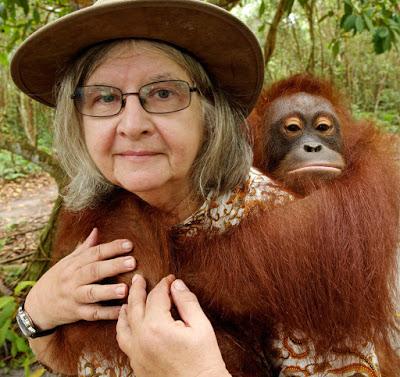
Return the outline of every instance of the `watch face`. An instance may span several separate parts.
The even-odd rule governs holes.
[[[27,337],[31,337],[35,332],[34,328],[33,328],[30,320],[22,308],[19,308],[17,313],[16,320],[23,335]]]

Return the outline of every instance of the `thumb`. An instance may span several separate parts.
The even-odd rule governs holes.
[[[195,294],[191,292],[181,279],[177,279],[172,283],[171,288],[171,293],[173,301],[183,321],[189,326],[194,328],[203,326],[210,323],[208,319],[202,309]]]

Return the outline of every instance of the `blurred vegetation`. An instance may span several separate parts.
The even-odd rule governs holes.
[[[396,0],[210,0],[208,1],[228,9],[250,26],[257,36],[264,50],[266,69],[266,84],[295,73],[305,71],[329,78],[339,87],[348,98],[356,117],[371,118],[388,131],[400,133],[400,57],[399,48],[400,26],[400,5]],[[63,15],[91,4],[91,0],[0,0],[0,183],[43,170],[51,174],[61,185],[61,172],[52,149],[52,110],[29,99],[15,88],[9,74],[10,59],[17,46],[31,33],[43,25]],[[0,298],[0,367],[24,366],[26,376],[33,376],[29,366],[34,360],[25,340],[18,335],[12,319],[24,291],[19,285],[17,290]],[[2,268],[1,273],[7,282],[23,275],[14,268],[9,272]],[[36,371],[36,376],[40,376],[41,371]],[[0,251],[4,240],[0,240]]]
[[[396,0],[327,0],[208,0],[229,10],[240,18],[252,28],[264,49],[266,62],[266,84],[297,72],[306,71],[330,78],[349,98],[356,116],[375,119],[381,125],[394,133],[400,130],[400,71],[399,66],[400,6]],[[13,179],[42,169],[59,178],[59,172],[51,147],[52,111],[20,94],[13,84],[8,73],[10,57],[15,49],[28,35],[41,26],[61,16],[91,4],[91,0],[1,0],[0,6],[0,179]]]

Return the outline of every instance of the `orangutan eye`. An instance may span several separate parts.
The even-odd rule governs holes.
[[[297,133],[302,130],[303,126],[302,120],[299,118],[294,116],[286,119],[284,123],[284,131],[289,134]]]
[[[315,128],[319,131],[325,131],[329,130],[330,126],[330,125],[322,123],[321,124],[317,124],[319,125]]]
[[[296,124],[290,124],[286,126],[286,130],[290,131],[291,132],[297,132],[301,130],[301,128]]]
[[[324,132],[331,130],[333,128],[333,124],[331,120],[328,118],[324,116],[322,116],[317,119],[315,128],[317,131]]]

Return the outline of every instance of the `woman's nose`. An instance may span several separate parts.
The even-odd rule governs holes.
[[[117,131],[121,134],[123,134],[132,138],[137,138],[144,134],[147,134],[153,130],[154,126],[152,122],[151,115],[144,110],[137,95],[130,95],[125,97],[124,106],[119,114],[118,127]]]

